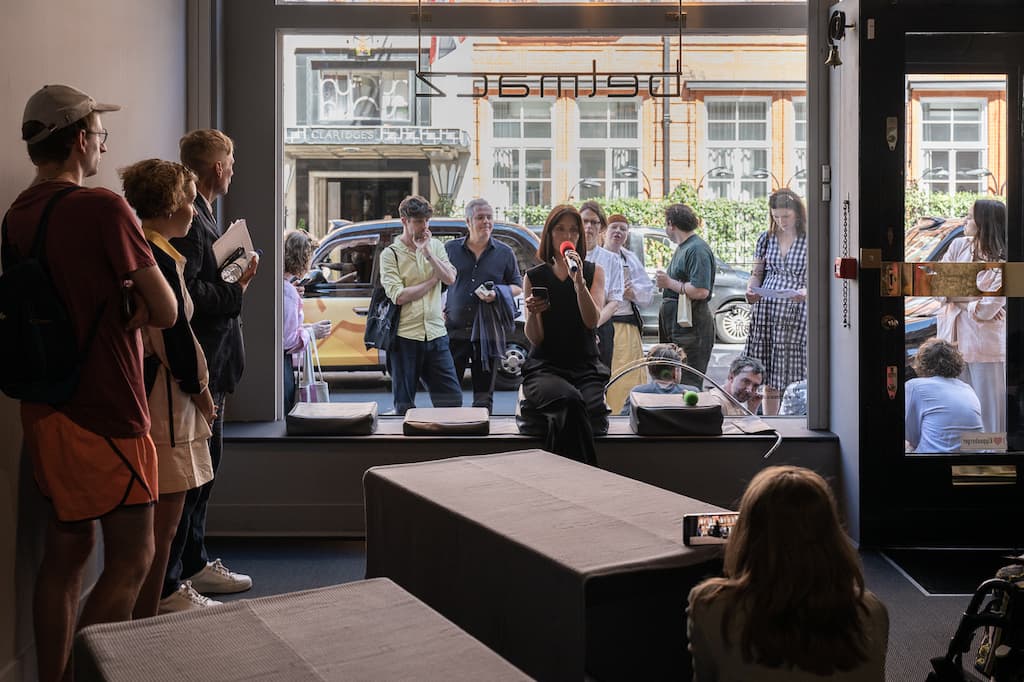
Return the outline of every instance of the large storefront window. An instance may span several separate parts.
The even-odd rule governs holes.
[[[630,243],[650,276],[667,264],[675,247],[664,234],[665,207],[676,202],[689,202],[703,219],[701,233],[718,257],[715,291],[716,352],[707,374],[724,384],[731,361],[744,351],[751,318],[744,294],[757,237],[767,226],[766,198],[781,178],[798,180],[807,161],[806,42],[801,35],[686,35],[680,52],[677,36],[648,33],[529,35],[418,35],[382,29],[375,33],[327,32],[322,25],[280,32],[282,228],[307,230],[322,243],[311,265],[324,276],[324,284],[305,287],[305,322],[330,319],[333,333],[317,345],[337,400],[377,400],[384,415],[393,407],[385,353],[365,349],[361,339],[369,297],[379,276],[382,251],[402,232],[397,206],[410,194],[424,195],[434,206],[431,232],[445,243],[466,234],[465,205],[477,196],[488,200],[495,212],[495,237],[512,247],[522,271],[534,266],[540,229],[552,205],[596,199],[611,213],[626,213],[636,232]],[[513,413],[523,363],[530,350],[520,315],[501,361],[493,414]],[[657,343],[660,292],[642,311],[645,344]],[[367,395],[366,373],[379,374],[381,382]],[[430,405],[427,393],[420,393],[420,406]],[[466,405],[473,398],[466,376]]]

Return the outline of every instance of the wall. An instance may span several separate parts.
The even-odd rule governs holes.
[[[841,492],[849,533],[857,542],[860,538],[860,454],[859,449],[860,401],[858,393],[858,380],[860,365],[858,332],[859,290],[857,281],[850,281],[845,301],[843,282],[831,278],[829,332],[830,336],[831,430],[839,436],[842,457]],[[859,256],[859,160],[858,156],[859,104],[859,37],[856,29],[849,30],[840,45],[842,65],[831,70],[829,78],[831,143],[829,156],[832,168],[830,229],[831,255]],[[831,8],[847,12],[846,24],[856,24],[859,20],[860,0],[844,0]],[[848,249],[843,253],[843,201],[850,200],[848,220]],[[861,277],[877,276],[877,269],[859,273]],[[849,324],[844,324],[844,312],[848,316]]]
[[[0,101],[0,206],[7,207],[33,177],[33,170],[19,137],[24,103],[35,90],[47,83],[67,83],[82,89],[102,101],[122,104],[123,111],[104,115],[104,126],[111,132],[99,174],[86,184],[119,188],[116,169],[143,157],[177,158],[177,141],[185,127],[185,0],[62,0],[58,2],[37,2],[30,0],[4,0],[0,40],[0,63],[6,64]],[[30,609],[34,569],[40,555],[45,502],[41,499],[21,461],[21,439],[17,403],[0,396],[0,606],[0,682],[32,678],[34,667]]]

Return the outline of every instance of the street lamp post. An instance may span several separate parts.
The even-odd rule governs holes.
[[[636,166],[629,165],[619,169],[620,174],[626,177],[633,178],[631,177],[641,176],[644,182],[643,190],[647,198],[650,199],[651,195],[651,183],[649,178],[643,170]]]
[[[785,188],[790,188],[791,184],[794,179],[802,179],[806,178],[807,174],[807,168],[801,168],[794,173],[785,183]]]
[[[977,168],[964,171],[963,174],[970,177],[979,178],[991,178],[991,183],[986,182],[986,192],[991,186],[991,192],[1002,197],[1005,188],[1005,184],[1000,184],[998,179],[988,168]]]
[[[733,172],[728,168],[724,166],[716,166],[709,169],[702,174],[695,187],[695,191],[699,194],[700,191],[704,184],[705,179],[732,179],[734,176]]]
[[[579,187],[590,189],[600,188],[600,183],[590,178],[582,178],[570,188],[567,194],[566,203],[571,202],[573,198],[573,192]]]
[[[766,179],[770,177],[773,182],[772,191],[773,192],[783,187],[777,177],[767,168],[758,168],[751,171],[750,176],[757,179]],[[786,186],[788,187],[788,182]]]

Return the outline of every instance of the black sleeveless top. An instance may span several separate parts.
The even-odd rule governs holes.
[[[566,367],[587,364],[599,355],[594,330],[585,327],[578,304],[571,276],[562,281],[557,278],[550,264],[543,263],[532,268],[527,273],[532,287],[543,286],[548,288],[550,308],[541,315],[544,338],[541,344],[531,350],[530,357]],[[584,279],[588,289],[592,286],[595,270],[594,263],[584,261],[583,266]]]

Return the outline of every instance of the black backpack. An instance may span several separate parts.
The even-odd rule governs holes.
[[[77,388],[82,363],[98,327],[103,307],[98,311],[82,351],[78,346],[74,325],[50,275],[44,248],[50,214],[58,201],[81,187],[75,186],[60,191],[51,198],[44,209],[28,257],[19,258],[9,240],[6,215],[2,225],[2,258],[3,272],[0,276],[0,389],[10,397],[24,401],[58,405],[69,400]]]

